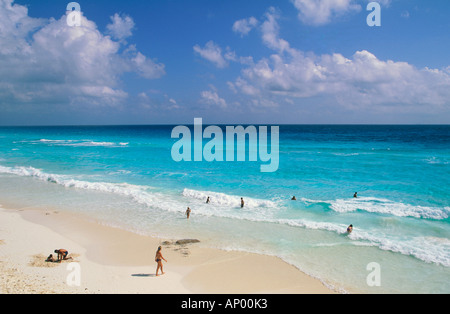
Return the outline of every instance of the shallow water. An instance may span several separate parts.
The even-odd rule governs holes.
[[[172,126],[110,126],[106,127],[58,127],[0,128],[0,199],[16,201],[30,205],[53,206],[69,211],[83,212],[109,224],[137,232],[165,238],[194,237],[202,240],[202,245],[224,249],[248,251],[277,256],[340,291],[379,293],[446,293],[450,292],[450,164],[450,126],[280,126],[280,160],[278,172],[262,173],[260,169],[261,162],[175,162],[171,156],[171,149],[176,140],[171,138]],[[373,261],[380,266],[380,286],[368,286],[367,279],[371,272],[366,267]],[[192,210],[191,219],[187,222],[184,213],[188,205]],[[347,236],[346,229],[350,223],[355,227],[353,233]],[[245,208],[240,208],[240,197],[245,199]],[[210,204],[205,203],[208,196],[212,199]],[[358,198],[353,198],[353,192],[358,192]],[[289,200],[295,194],[297,201]]]

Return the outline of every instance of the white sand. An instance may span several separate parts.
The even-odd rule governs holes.
[[[63,293],[91,294],[100,293],[185,294],[259,293],[284,294],[311,293],[334,293],[319,281],[302,273],[297,269],[277,258],[260,255],[201,248],[194,244],[189,244],[184,246],[163,244],[163,256],[169,261],[164,266],[165,275],[155,277],[156,265],[154,258],[156,249],[164,241],[113,228],[102,226],[94,222],[89,222],[79,217],[55,211],[33,210],[12,210],[0,209],[0,292],[5,294],[10,293],[28,293],[32,294]],[[58,248],[65,248],[74,259],[58,263],[45,263],[46,257]],[[74,263],[79,269],[80,286],[68,285],[77,273],[75,269],[67,269]]]

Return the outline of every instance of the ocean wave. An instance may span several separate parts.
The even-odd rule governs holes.
[[[450,267],[450,240],[436,237],[422,236],[403,238],[393,235],[386,235],[378,230],[365,230],[357,227],[351,235],[346,235],[346,225],[337,223],[302,219],[282,219],[275,216],[281,204],[276,201],[251,198],[244,197],[246,203],[245,210],[236,210],[240,205],[240,197],[217,192],[199,191],[185,188],[181,194],[187,201],[165,193],[155,192],[152,187],[122,183],[92,182],[76,179],[66,175],[50,174],[32,167],[10,167],[0,166],[0,173],[35,178],[42,181],[57,184],[65,187],[111,193],[128,197],[139,204],[144,205],[148,208],[155,208],[169,212],[184,213],[186,206],[193,202],[195,214],[207,217],[229,218],[257,222],[279,224],[308,229],[328,231],[340,235],[345,235],[356,245],[374,246],[382,250],[390,251],[416,257],[424,262]],[[371,198],[363,198],[357,201],[370,202],[374,201],[388,203],[388,200],[383,200]],[[308,200],[302,199],[306,202],[325,203],[322,201]],[[211,201],[209,205],[204,202],[209,195]]]
[[[153,187],[148,186],[136,185],[125,183],[95,182],[79,180],[67,175],[52,174],[46,173],[33,167],[10,167],[0,166],[0,174],[11,174],[24,177],[30,177],[35,178],[41,181],[57,184],[67,188],[71,188],[95,191],[106,193],[111,193],[131,198],[135,202],[145,205],[151,208],[157,208],[168,211],[181,211],[184,209],[180,205],[174,202],[169,196],[162,193],[157,193],[153,191]]]
[[[414,257],[424,262],[450,267],[450,239],[442,238],[427,236],[419,236],[407,238],[400,238],[396,236],[384,234],[378,230],[365,230],[361,228],[357,228],[350,234],[346,233],[347,225],[336,223],[319,221],[315,221],[303,219],[268,219],[255,217],[248,220],[252,221],[287,225],[293,227],[303,228],[313,230],[320,230],[334,233],[338,235],[345,236],[351,241],[349,244],[357,246],[375,247],[384,251],[388,251]],[[326,242],[317,245],[320,246],[327,246]],[[240,219],[247,219],[241,216]]]
[[[200,191],[184,188],[182,195],[185,197],[198,200],[205,202],[208,197],[210,197],[210,204],[229,207],[240,207],[241,200],[241,196],[236,196],[218,192]],[[269,200],[265,200],[246,197],[243,197],[244,199],[246,209],[269,207],[274,207],[277,205],[276,202]]]
[[[71,177],[64,175],[46,173],[33,167],[10,167],[0,166],[0,173],[9,174],[26,177],[33,177],[43,181],[54,183],[69,188],[76,188],[94,190],[104,192],[116,193],[124,195],[131,194],[132,191],[137,190],[142,190],[142,187],[125,183],[90,182],[87,181],[77,180]]]
[[[308,229],[329,231],[341,235],[345,235],[351,240],[354,245],[365,246],[371,246],[376,247],[382,250],[397,253],[408,256],[412,256],[427,263],[433,263],[437,265],[441,265],[446,267],[450,267],[450,240],[445,238],[432,237],[428,236],[419,236],[406,239],[400,239],[397,237],[389,235],[385,235],[376,230],[368,230],[356,229],[352,233],[347,235],[346,225],[334,223],[303,220],[280,219],[272,222],[284,224],[295,227],[299,227]]]
[[[98,142],[90,140],[56,140],[44,139],[40,139],[40,140],[36,142],[57,146],[63,146],[84,147],[121,147],[128,146],[129,143],[125,142],[116,143],[114,142]]]
[[[308,229],[317,230],[321,230],[330,231],[339,234],[346,234],[347,226],[342,224],[333,223],[327,222],[320,222],[307,220],[293,219],[279,219],[272,221],[277,223],[284,224],[295,227],[300,227]]]
[[[444,165],[448,165],[449,163],[449,161],[447,160],[443,160],[439,158],[433,156],[433,157],[426,159],[422,160],[424,161],[428,164]]]
[[[357,156],[361,154],[359,153],[331,153],[332,155],[344,157]]]
[[[371,197],[359,197],[357,198],[330,200],[314,200],[303,198],[301,199],[306,203],[324,203],[332,210],[339,213],[354,212],[359,210],[374,213],[392,215],[402,217],[409,217],[440,220],[447,219],[450,212],[447,207],[442,208],[436,207],[422,206],[406,204],[400,202],[396,202],[386,199]]]
[[[398,253],[408,256],[412,256],[427,263],[432,263],[437,265],[441,265],[446,267],[450,267],[450,243],[449,239],[426,236],[418,236],[405,239],[397,239],[374,232],[370,232],[362,230],[358,230],[358,232],[354,232],[348,237],[353,240],[360,240],[365,241],[368,245],[377,247],[382,250]]]

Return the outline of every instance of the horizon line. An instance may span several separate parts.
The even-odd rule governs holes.
[[[271,126],[450,126],[450,124],[438,123],[297,123],[299,124],[291,123],[222,123],[205,123],[202,125],[256,125],[260,126],[264,125]],[[147,126],[165,126],[188,125],[194,125],[194,123],[156,123],[152,124],[56,124],[52,125],[48,124],[38,125],[0,125],[0,128],[17,127],[114,127]]]

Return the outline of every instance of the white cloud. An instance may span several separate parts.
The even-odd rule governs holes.
[[[279,15],[273,7],[271,7],[266,14],[266,21],[262,24],[261,28],[263,35],[262,37],[264,42],[268,47],[281,52],[285,51],[290,49],[290,46],[288,42],[284,40],[279,38],[279,26],[277,22]]]
[[[131,72],[135,72],[140,74],[143,77],[147,79],[155,79],[160,77],[165,74],[164,70],[165,66],[162,64],[158,64],[147,58],[146,56],[139,52],[136,52],[134,56],[130,58],[129,68]]]
[[[201,102],[209,105],[213,105],[218,106],[223,109],[227,107],[227,105],[226,101],[222,98],[220,98],[217,92],[214,87],[211,87],[212,90],[208,91],[202,91],[201,94]]]
[[[216,44],[212,41],[210,41],[204,46],[206,47],[202,48],[198,45],[195,45],[193,49],[198,54],[203,58],[213,63],[219,68],[224,68],[228,66],[228,62],[227,62],[222,54],[222,49]]]
[[[357,4],[355,0],[291,0],[299,12],[298,17],[303,23],[318,26],[327,24],[331,22],[333,18],[352,12],[358,12],[362,10],[361,5]]]
[[[127,92],[122,90],[120,78],[125,72],[134,72],[145,78],[158,78],[165,74],[164,65],[156,63],[136,50],[134,46],[124,47],[123,43],[101,33],[94,22],[81,15],[81,27],[68,27],[65,14],[59,19],[38,19],[30,17],[25,6],[14,4],[12,0],[0,0],[0,108],[10,110],[22,106],[72,105],[89,107],[90,105],[105,106],[122,104],[128,96]],[[122,33],[114,33],[123,39],[130,34],[124,29],[132,30],[124,26]],[[122,22],[128,20],[117,16]],[[119,25],[117,20],[112,25]]]
[[[286,41],[279,37],[278,14],[271,8],[266,15],[266,19],[261,26],[263,43],[276,52],[242,69],[240,77],[233,82],[228,84],[232,91],[240,93],[262,104],[262,100],[309,99],[320,97],[326,97],[328,103],[348,108],[357,108],[374,109],[389,106],[392,112],[404,108],[414,108],[419,111],[427,112],[431,111],[448,110],[450,95],[450,76],[449,69],[419,69],[408,63],[389,60],[384,61],[377,58],[374,54],[364,50],[358,51],[352,56],[348,58],[338,53],[319,56],[311,53],[306,54],[302,51],[294,48]]]
[[[114,38],[120,40],[122,40],[131,36],[132,36],[132,30],[134,29],[135,25],[135,24],[132,18],[126,15],[122,17],[118,14],[116,13],[115,15],[110,17],[112,21],[112,23],[107,25],[107,29],[109,34]]]
[[[243,19],[239,20],[234,23],[232,28],[234,32],[238,33],[243,37],[247,35],[251,30],[257,26],[258,22],[258,20],[254,17],[249,17],[251,18]]]

